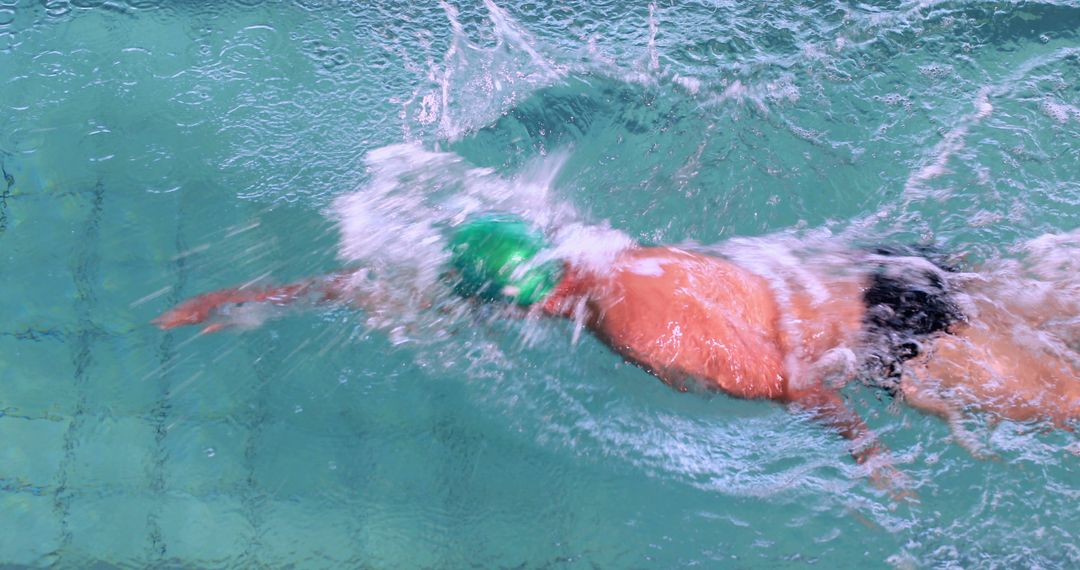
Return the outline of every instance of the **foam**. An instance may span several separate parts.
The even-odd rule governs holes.
[[[610,266],[620,252],[634,246],[636,242],[625,233],[603,225],[591,225],[575,222],[559,228],[554,236],[555,246],[548,255],[552,258],[565,260],[575,265],[593,270],[601,270]]]
[[[1059,124],[1067,124],[1072,117],[1080,121],[1080,109],[1073,106],[1057,102],[1049,98],[1045,98],[1040,103],[1039,107],[1042,112]]]

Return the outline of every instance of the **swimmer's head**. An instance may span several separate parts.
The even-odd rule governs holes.
[[[562,265],[556,260],[537,262],[538,253],[550,246],[542,233],[519,217],[506,214],[489,214],[473,218],[457,229],[449,241],[455,293],[466,297],[511,302],[524,306],[538,302],[552,292],[562,277]]]

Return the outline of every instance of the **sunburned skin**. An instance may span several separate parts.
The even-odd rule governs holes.
[[[795,330],[781,326],[782,311],[766,279],[719,258],[666,247],[625,249],[603,273],[569,266],[562,285],[547,300],[542,308],[550,315],[572,317],[584,298],[584,321],[590,330],[612,350],[677,389],[685,391],[695,386],[746,399],[766,399],[795,405],[810,411],[819,419],[837,428],[843,436],[853,440],[869,434],[863,422],[845,406],[835,389],[823,385],[821,377],[807,378],[815,371],[811,365],[837,346],[853,346],[860,331],[863,312],[860,283],[850,278],[829,283],[830,294],[824,302],[815,303],[809,293],[797,290],[788,301],[788,318]],[[857,460],[863,461],[879,449],[871,445],[853,452]]]
[[[552,315],[571,316],[582,297],[588,313],[584,319],[589,329],[615,352],[684,392],[691,382],[744,399],[781,399],[788,392],[783,360],[785,350],[780,333],[778,308],[763,279],[721,260],[666,248],[639,248],[624,252],[605,273],[587,273],[571,267],[563,283],[543,306]]]

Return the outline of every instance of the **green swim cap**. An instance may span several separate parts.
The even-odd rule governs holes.
[[[506,214],[487,214],[472,219],[460,227],[450,240],[451,266],[454,270],[455,292],[465,297],[477,297],[482,299],[507,301],[527,306],[539,301],[551,293],[562,277],[562,266],[556,259],[538,264],[530,263],[540,251],[550,246],[541,232],[518,217]]]

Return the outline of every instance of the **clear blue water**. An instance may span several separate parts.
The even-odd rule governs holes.
[[[549,227],[592,229],[588,239],[603,244],[620,236],[730,250],[748,242],[772,261],[814,244],[930,241],[996,267],[1015,295],[1024,292],[1004,261],[1034,247],[1055,262],[1063,290],[1075,286],[1080,189],[1080,10],[1075,1],[664,2],[429,3],[96,0],[0,1],[0,374],[0,567],[134,567],[617,568],[724,567],[1067,568],[1080,566],[1079,447],[1074,433],[973,417],[967,427],[997,461],[975,459],[954,442],[946,424],[853,387],[848,395],[887,444],[918,492],[919,503],[898,503],[868,482],[836,435],[775,405],[675,393],[566,324],[477,323],[440,317],[415,306],[438,265],[440,229],[473,209],[512,208]],[[351,264],[368,264],[393,301],[383,313],[334,308],[290,312],[254,328],[200,336],[194,330],[158,331],[148,320],[187,296],[240,283],[285,281]]]

